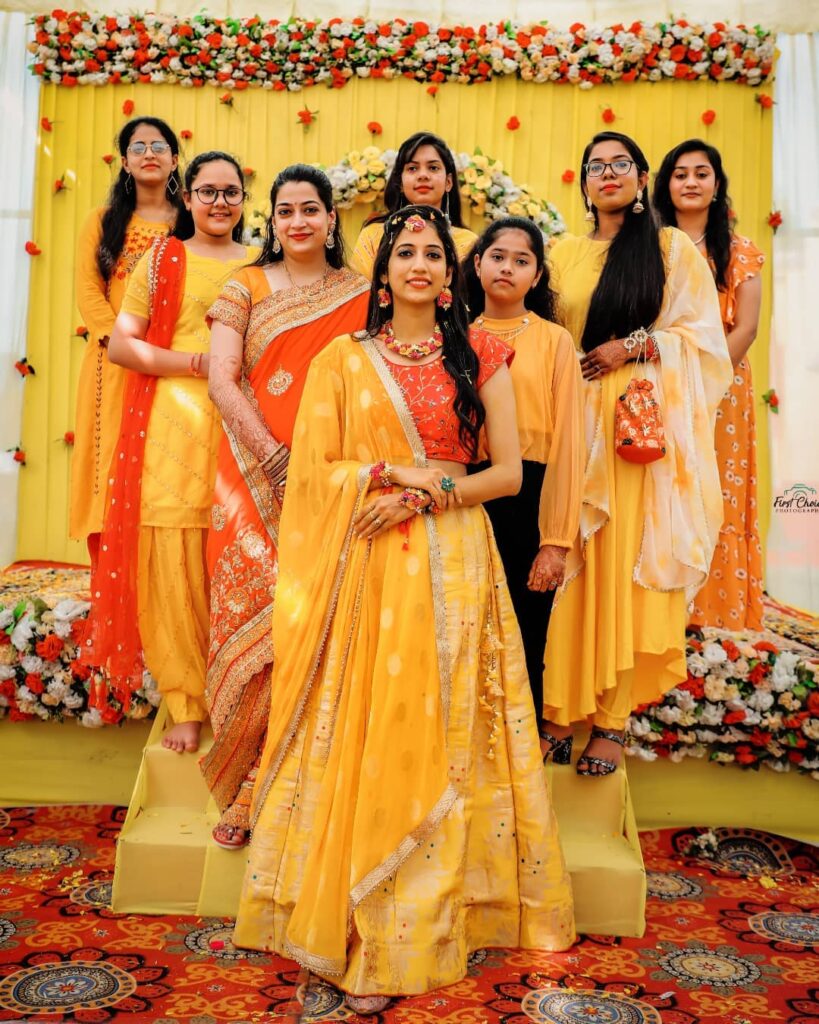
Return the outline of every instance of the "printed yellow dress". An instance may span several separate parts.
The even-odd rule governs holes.
[[[350,259],[350,266],[368,280],[372,281],[372,274],[376,255],[383,236],[384,226],[382,221],[363,226]],[[464,258],[477,240],[476,234],[468,229],[460,227],[451,227],[450,232],[455,245],[459,261]]]
[[[313,360],[297,419],[280,531],[279,574],[273,617],[274,664],[270,723],[252,806],[253,833],[234,937],[237,946],[280,952],[354,995],[419,993],[463,979],[471,950],[494,946],[565,950],[574,936],[571,894],[546,784],[519,631],[486,515],[480,505],[409,519],[409,532],[394,529],[371,543],[353,538],[351,526],[366,495],[374,462],[424,466],[427,453],[403,381],[403,365],[395,375],[370,338],[362,340],[340,337]]]
[[[218,451],[222,436],[220,417],[208,395],[208,381],[202,377],[159,377],[148,423],[143,469],[137,578],[140,634],[146,664],[167,702],[173,722],[202,721],[206,716],[204,696],[208,648],[209,610],[206,551]],[[242,258],[223,262],[188,251],[182,301],[170,349],[187,353],[208,352],[210,339],[206,313],[236,270],[254,259],[258,250],[248,249]],[[122,306],[122,311],[150,320],[149,269],[150,255],[144,256],[133,273]]]
[[[601,728],[621,730],[633,706],[656,699],[686,677],[685,640],[687,605],[706,578],[722,519],[722,501],[713,437],[716,409],[730,381],[731,370],[713,277],[692,242],[679,230],[665,227],[660,234],[666,272],[663,304],[653,330],[661,358],[638,371],[653,381],[666,433],[667,455],[646,466],[626,462],[614,452],[614,405],[635,372],[634,362],[583,386],[587,459],[579,535],[567,558],[567,577],[552,614],[547,641],[548,657],[544,679],[544,718],[562,725],[588,717]],[[550,264],[566,327],[575,339],[582,338],[590,302],[606,258],[609,242],[574,236],[557,243],[550,253]]]
[[[91,212],[79,236],[75,282],[76,301],[82,321],[88,332],[79,378],[76,405],[75,439],[71,460],[69,531],[71,537],[81,540],[102,530],[108,472],[118,438],[126,370],[109,362],[106,348],[132,272],[156,238],[166,235],[171,227],[166,223],[147,221],[135,214],[130,219],[122,252],[108,282],[104,280],[97,267],[97,251],[101,236],[101,221],[105,210],[101,208]]]
[[[721,477],[724,506],[724,517],[708,580],[694,600],[691,624],[731,630],[761,630],[763,623],[763,572],[757,501],[756,436],[754,397],[750,363],[746,355],[734,369],[732,383],[717,411],[715,442]],[[765,257],[747,238],[735,235],[732,239],[726,289],[719,292],[722,319],[726,335],[733,329],[736,311],[736,290],[742,283],[760,274]]]

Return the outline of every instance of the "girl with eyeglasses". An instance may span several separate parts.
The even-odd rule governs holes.
[[[369,299],[368,331],[338,338],[313,360],[297,416],[280,531],[279,572],[274,610],[271,717],[251,810],[253,832],[234,936],[236,946],[279,952],[339,987],[356,1013],[379,1013],[393,996],[422,993],[464,979],[473,950],[494,945],[562,951],[574,938],[572,899],[542,764],[519,632],[496,547],[481,502],[517,491],[520,483],[520,456],[507,345],[467,322],[455,244],[440,210],[416,204],[391,215],[385,223]],[[493,465],[468,477],[482,426],[489,439]]]
[[[717,411],[715,441],[724,498],[724,519],[708,580],[694,600],[690,628],[713,627],[732,630],[761,630],[763,625],[763,572],[757,508],[756,443],[754,400],[750,363],[746,357],[758,329],[762,292],[761,271],[765,257],[752,241],[732,231],[728,183],[719,151],[700,139],[688,139],[666,154],[655,181],[652,199],[662,222],[683,229],[706,259],[717,284],[723,327],[733,366],[733,380]]]
[[[211,590],[210,633],[206,698],[215,740],[200,766],[222,816],[213,831],[214,842],[229,850],[240,849],[249,839],[249,804],[270,710],[270,671],[273,655],[270,626],[276,582],[279,525],[295,419],[311,360],[336,337],[364,327],[370,284],[345,266],[343,245],[329,179],[321,170],[300,163],[282,169],[272,185],[265,244],[254,265],[240,270],[226,286],[208,313],[212,323],[209,380],[210,394],[222,418],[225,434],[220,447],[207,553]]]
[[[166,702],[173,725],[163,738],[163,745],[178,752],[196,750],[206,710],[204,698],[209,622],[206,546],[218,448],[222,434],[220,418],[208,395],[209,330],[205,315],[229,278],[258,252],[242,244],[244,183],[241,167],[232,156],[215,150],[196,156],[186,170],[183,197],[185,210],[171,238],[157,240],[133,272],[109,343],[111,361],[131,371],[124,397],[120,435],[112,465],[98,565],[92,576],[93,605],[83,649],[86,663],[105,667],[121,700],[127,700],[130,689],[139,686],[144,666],[151,672]]]
[[[621,758],[626,720],[634,706],[655,700],[686,678],[685,631],[688,604],[706,578],[722,518],[722,499],[713,442],[716,409],[732,376],[712,275],[693,244],[681,230],[656,227],[646,190],[649,168],[641,149],[631,138],[612,131],[595,135],[583,154],[580,181],[590,234],[559,241],[550,252],[550,267],[563,321],[582,351],[587,457],[579,536],[567,558],[566,579],[550,622],[544,683],[544,738],[561,761],[568,763],[573,722],[588,718],[592,726],[590,741],[577,763],[577,773],[597,777],[614,772]],[[632,408],[626,390],[633,377],[649,380],[664,426],[664,455],[651,462],[631,461],[632,448],[615,444],[615,415],[622,395],[621,411]]]
[[[399,149],[384,192],[386,212],[372,217],[362,230],[356,243],[351,259],[351,266],[369,280],[372,274],[374,261],[383,235],[384,223],[390,214],[409,204],[427,205],[442,211],[449,223],[452,237],[460,260],[464,257],[477,239],[475,233],[463,226],[457,171],[453,155],[445,141],[433,133],[423,131],[415,134],[404,141]]]
[[[149,116],[129,121],[120,132],[117,142],[121,165],[105,206],[91,212],[79,235],[75,275],[75,294],[80,316],[88,331],[79,378],[76,402],[75,440],[72,453],[69,516],[69,536],[86,541],[93,566],[96,560],[105,507],[107,479],[118,432],[126,374],[110,362],[106,348],[132,271],[152,243],[172,230],[182,205],[181,182],[178,170],[178,140],[166,122]]]

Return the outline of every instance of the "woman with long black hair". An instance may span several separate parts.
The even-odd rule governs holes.
[[[451,235],[460,260],[464,257],[476,240],[475,233],[463,226],[457,170],[452,152],[442,138],[430,132],[423,131],[414,134],[404,141],[400,147],[384,191],[385,212],[372,217],[362,230],[356,243],[351,259],[351,266],[369,280],[372,274],[374,261],[383,235],[384,223],[390,215],[408,204],[431,206],[441,211],[449,222]]]
[[[74,448],[72,453],[69,533],[74,539],[86,540],[93,565],[96,560],[103,520],[108,474],[119,430],[126,373],[108,360],[107,346],[132,271],[153,241],[173,229],[182,205],[182,184],[178,170],[178,139],[166,122],[152,117],[138,117],[125,124],[116,140],[122,163],[105,206],[91,212],[82,229],[78,244],[75,291],[77,305],[88,332],[77,392]]]
[[[494,221],[483,233],[464,262],[467,302],[474,325],[495,335],[515,350],[515,358],[510,368],[515,393],[517,422],[523,462],[523,483],[518,494],[495,499],[485,505],[493,527],[522,634],[528,674],[539,725],[542,713],[544,649],[555,590],[563,581],[566,557],[578,531],[585,459],[582,425],[581,377],[574,343],[568,332],[555,321],[555,298],[550,286],[543,235],[533,221],[515,216]]]
[[[471,950],[492,945],[564,950],[574,937],[571,896],[545,781],[520,637],[496,547],[481,502],[517,491],[521,472],[508,346],[467,322],[456,251],[443,214],[430,206],[410,206],[388,217],[375,263],[367,332],[337,339],[313,360],[297,417],[280,532],[278,584],[274,607],[271,717],[251,810],[253,833],[233,942],[239,946],[280,952],[341,988],[356,1012],[379,1012],[392,996],[424,992],[463,979]],[[493,465],[468,477],[482,426],[487,434]]]
[[[591,232],[556,243],[549,258],[563,321],[582,349],[587,458],[579,537],[568,557],[565,583],[551,619],[544,687],[544,735],[561,758],[568,761],[572,721],[589,718],[592,725],[591,739],[576,767],[580,774],[596,776],[612,773],[619,763],[627,717],[635,705],[656,699],[686,677],[685,640],[687,605],[706,578],[722,518],[722,501],[713,441],[716,408],[730,381],[730,367],[713,279],[700,254],[681,230],[656,227],[646,190],[649,166],[639,146],[627,136],[607,131],[596,135],[583,152],[580,181]],[[664,431],[650,461],[639,461],[642,438],[658,408]],[[647,380],[656,405],[642,405],[629,386],[634,377]],[[615,430],[616,414],[625,428],[618,441]]]
[[[683,229],[707,260],[716,281],[724,330],[733,366],[733,380],[717,411],[715,442],[723,489],[724,519],[707,583],[695,597],[690,626],[761,630],[763,613],[763,576],[757,505],[756,438],[753,386],[749,361],[746,357],[758,329],[762,293],[761,270],[765,257],[750,240],[732,231],[728,182],[718,150],[699,139],[685,140],[666,155],[655,180],[653,200],[662,223]]]

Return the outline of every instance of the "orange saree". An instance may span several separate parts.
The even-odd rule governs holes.
[[[277,548],[281,500],[258,461],[226,421],[218,462],[207,557],[211,586],[210,634],[206,694],[215,743],[201,762],[202,772],[222,814],[221,824],[247,829],[250,797],[271,707],[269,671],[273,658],[270,626],[277,571]],[[241,389],[260,414],[275,439],[290,449],[297,410],[311,360],[333,339],[365,325],[369,286],[365,280],[350,270],[331,270],[324,280],[313,285],[271,293],[263,268],[247,267],[234,276],[209,312],[210,318],[231,327],[244,337]]]

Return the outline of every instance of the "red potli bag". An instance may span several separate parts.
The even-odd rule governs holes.
[[[91,580],[92,605],[79,657],[82,664],[102,670],[104,680],[93,685],[89,697],[89,707],[101,709],[105,706],[109,684],[117,700],[128,710],[132,692],[141,688],[144,665],[138,623],[137,576],[142,480],[147,428],[157,383],[156,376],[129,371],[124,396],[120,435],[109,475],[105,520],[101,536],[98,563]],[[145,341],[164,349],[170,348],[180,308],[185,278],[186,250],[180,239],[166,237],[157,240],[150,251],[149,278],[150,318]]]
[[[615,452],[626,461],[639,464],[647,464],[660,459],[666,454],[665,436],[660,406],[654,395],[654,385],[649,379],[633,377],[622,394],[618,398],[615,405]],[[638,371],[641,355],[648,363],[647,342],[654,344],[647,332],[635,332],[635,343],[641,345],[635,367]]]

